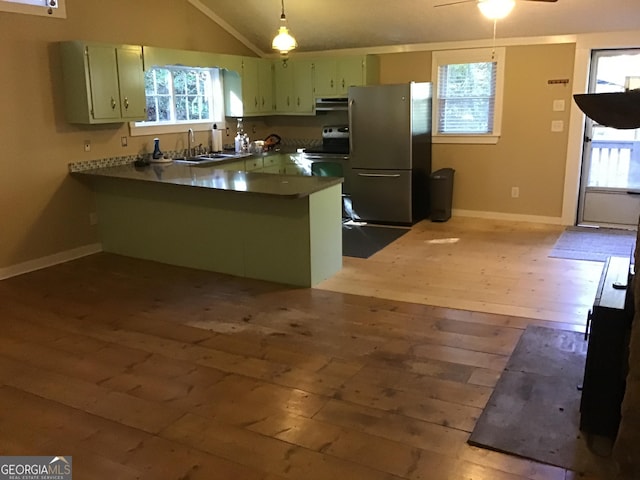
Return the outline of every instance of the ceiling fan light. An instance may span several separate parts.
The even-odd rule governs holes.
[[[511,12],[515,5],[515,0],[478,0],[478,7],[482,14],[489,19],[496,20],[504,18]]]

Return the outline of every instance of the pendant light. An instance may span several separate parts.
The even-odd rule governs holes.
[[[285,14],[284,0],[281,0],[282,10],[280,21],[280,26],[277,34],[272,42],[272,48],[279,51],[283,59],[284,64],[286,65],[287,56],[289,52],[297,47],[297,42],[293,36],[289,32],[287,26],[287,22]]]
[[[489,19],[494,20],[501,19],[507,16],[511,12],[515,5],[515,0],[478,0],[478,7],[482,14]]]

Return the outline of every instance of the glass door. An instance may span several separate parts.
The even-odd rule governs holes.
[[[640,209],[640,129],[624,130],[605,127],[587,118],[585,128],[585,141],[583,149],[583,164],[580,191],[578,223],[586,225],[619,227],[626,228],[637,225]],[[624,50],[595,50],[592,55],[589,93],[623,92],[628,88],[637,88],[637,81],[640,76],[640,49],[628,49]]]

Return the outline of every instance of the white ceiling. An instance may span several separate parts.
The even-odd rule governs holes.
[[[493,33],[493,23],[482,16],[472,0],[468,3],[436,8],[435,4],[444,3],[451,0],[285,0],[285,10],[290,30],[299,43],[299,51],[313,51],[459,41],[490,40]],[[497,38],[509,38],[633,30],[640,28],[640,0],[559,0],[555,3],[518,0],[512,14],[497,23]],[[255,49],[257,53],[270,54],[272,39],[278,27],[281,8],[281,0],[189,0]]]

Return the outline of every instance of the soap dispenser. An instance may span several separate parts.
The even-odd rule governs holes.
[[[160,149],[159,142],[159,138],[154,138],[154,150],[152,154],[152,158],[155,159],[159,159],[163,158],[164,155]]]

